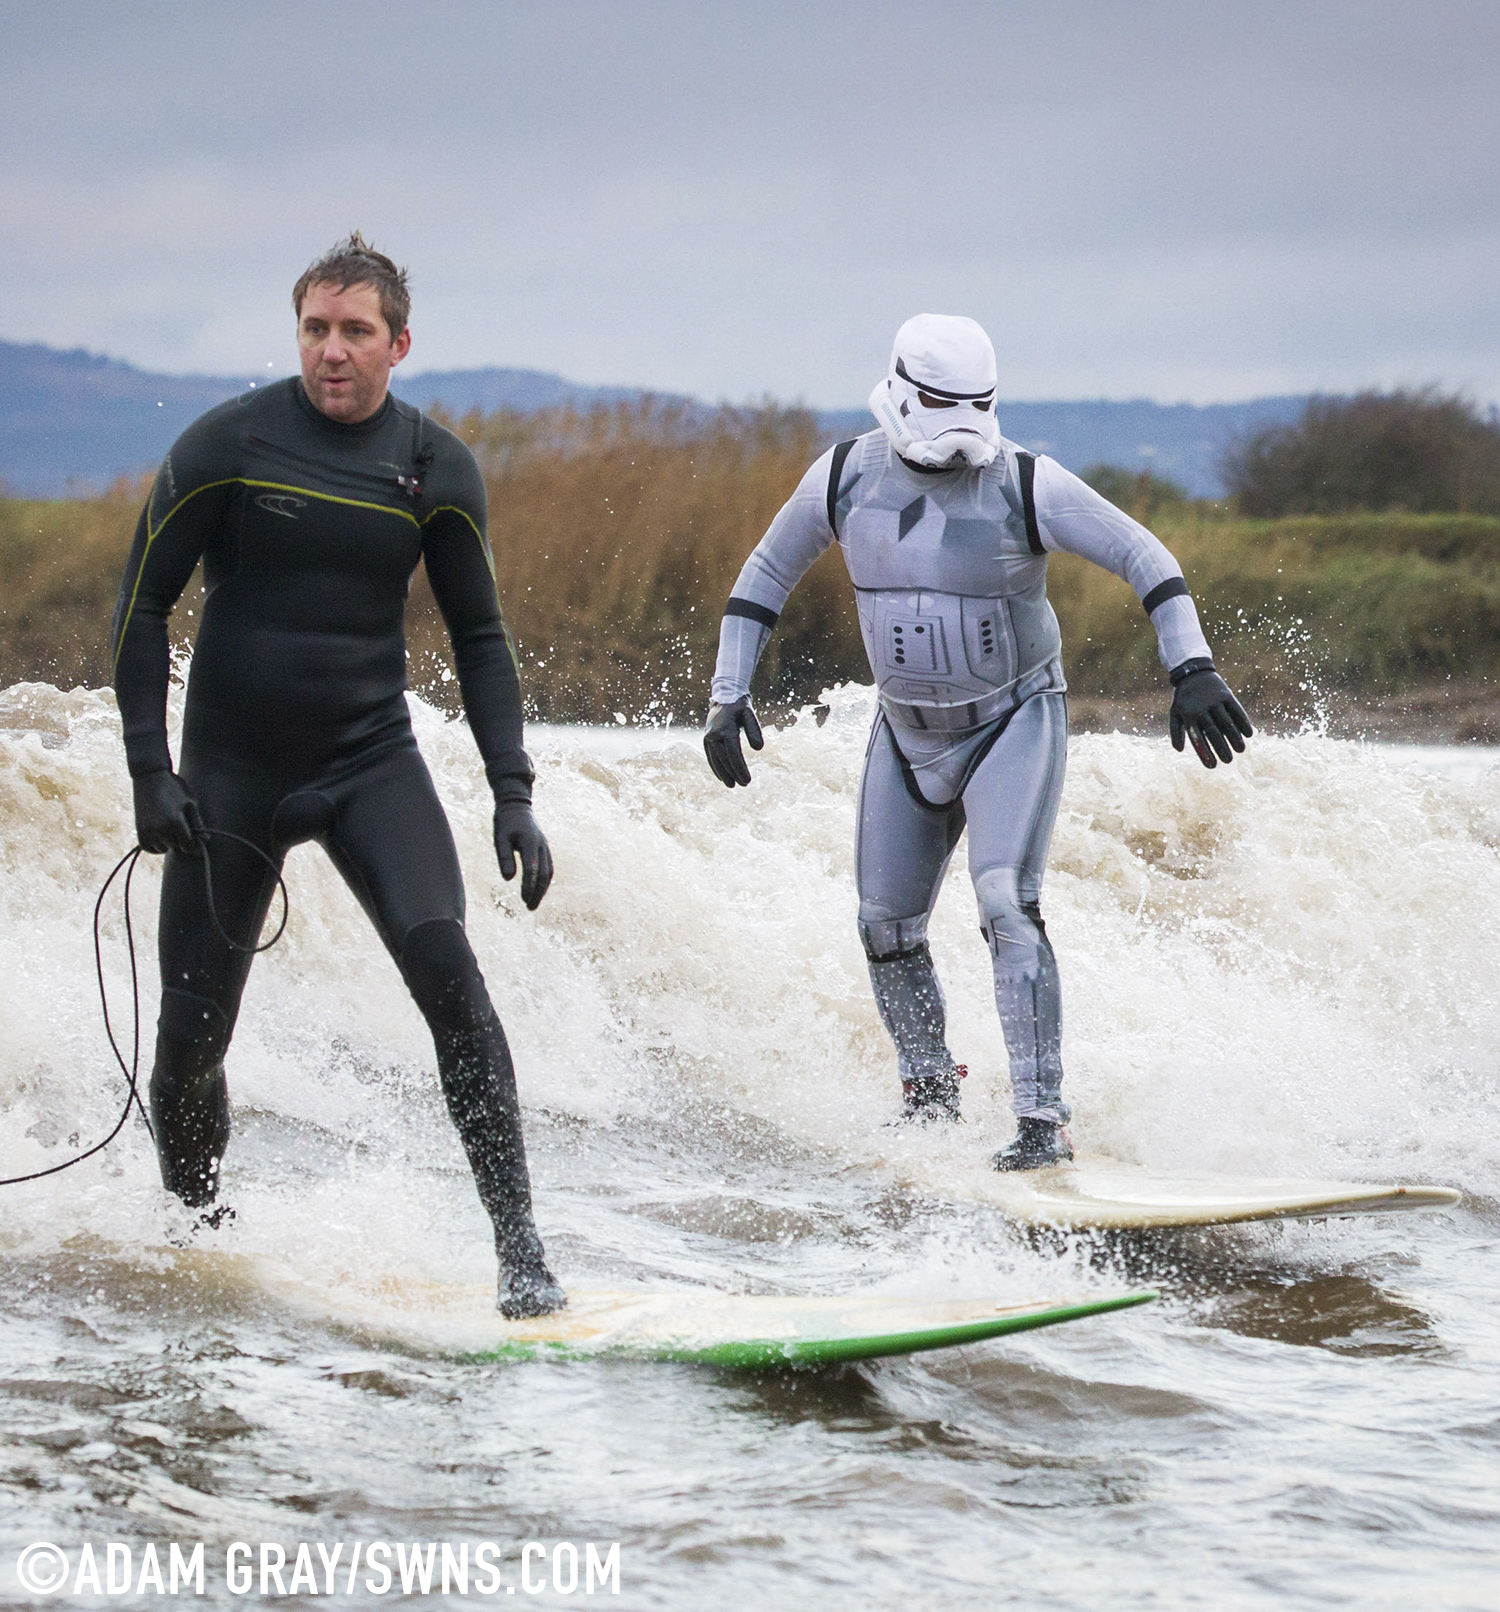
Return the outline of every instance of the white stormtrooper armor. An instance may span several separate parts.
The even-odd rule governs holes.
[[[1180,567],[1157,538],[1061,466],[973,425],[968,416],[994,423],[993,410],[899,407],[913,393],[994,395],[994,360],[986,337],[979,352],[969,322],[922,316],[902,327],[890,373],[871,399],[883,427],[828,451],[812,466],[740,571],[722,623],[711,698],[723,707],[748,694],[753,670],[789,594],[812,563],[837,540],[857,592],[861,629],[880,701],[861,788],[857,858],[861,932],[882,1017],[895,1042],[904,1082],[951,1078],[955,1067],[944,1043],[942,998],[926,945],[927,920],[958,838],[969,828],[971,875],[994,965],[996,997],[1008,1048],[1015,1112],[1062,1124],[1069,1114],[1061,1098],[1060,997],[1055,960],[1039,912],[1040,888],[1065,765],[1066,722],[1059,628],[1045,592],[1047,555],[1057,550],[1083,555],[1128,582],[1143,601],[1166,669],[1212,660]],[[947,468],[917,469],[921,457]]]
[[[722,706],[749,692],[750,678],[772,628],[799,577],[837,539],[857,594],[862,635],[883,708],[932,805],[952,801],[974,738],[1037,692],[1064,689],[1058,623],[1044,592],[1048,552],[1079,553],[1129,582],[1147,607],[1167,669],[1210,654],[1178,564],[1157,538],[1049,457],[1031,457],[1001,437],[996,459],[984,468],[922,473],[904,462],[881,431],[862,435],[841,458],[833,488],[834,448],[814,463],[743,567],[726,610],[711,697]],[[1030,469],[1037,539],[1028,536],[1022,469]]]

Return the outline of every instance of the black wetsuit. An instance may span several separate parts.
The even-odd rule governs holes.
[[[464,890],[450,829],[415,743],[407,708],[404,609],[410,579],[420,558],[451,635],[464,706],[498,802],[530,800],[532,768],[522,746],[522,709],[515,659],[497,601],[488,545],[484,486],[471,453],[451,434],[391,396],[371,420],[346,426],[321,415],[294,378],[251,392],[204,415],[172,447],[141,516],[112,625],[115,681],[132,777],[171,768],[165,722],[169,667],[168,616],[201,558],[206,590],[187,694],[179,772],[209,829],[227,830],[261,847],[278,867],[290,845],[314,838],[324,847],[375,924],[434,1035],[441,1083],[508,1268],[539,1262],[513,1070],[505,1039],[463,929]],[[230,1124],[223,1064],[251,959],[221,939],[206,898],[202,862],[172,851],[165,866],[159,944],[163,995],[150,1097],[165,1184],[190,1204],[212,1201]],[[208,839],[214,906],[225,931],[244,947],[256,941],[275,886],[266,861],[226,837]]]

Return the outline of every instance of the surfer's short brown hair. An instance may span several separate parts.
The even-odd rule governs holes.
[[[370,284],[379,294],[381,312],[393,341],[406,329],[410,311],[410,294],[406,270],[365,241],[360,231],[356,230],[312,262],[296,282],[292,293],[294,309],[299,318],[304,299],[313,286],[327,283],[343,290],[356,285]]]

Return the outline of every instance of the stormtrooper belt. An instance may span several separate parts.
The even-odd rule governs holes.
[[[1004,715],[1016,705],[1016,691],[1014,687],[992,692],[962,703],[934,705],[901,702],[882,693],[880,703],[890,721],[899,726],[920,731],[963,733],[983,727]]]

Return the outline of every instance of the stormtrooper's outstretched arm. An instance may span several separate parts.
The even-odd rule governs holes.
[[[1212,665],[1211,653],[1178,562],[1153,534],[1051,458],[1039,455],[1036,460],[1034,492],[1039,531],[1045,549],[1079,554],[1126,581],[1137,593],[1157,633],[1160,661],[1170,673],[1195,660]]]
[[[724,707],[748,695],[753,672],[788,597],[806,572],[836,539],[829,525],[826,503],[832,452],[831,448],[809,468],[790,499],[781,509],[739,573],[723,616],[711,697],[714,703]]]
[[[1139,596],[1157,634],[1160,659],[1169,672],[1174,692],[1169,722],[1172,743],[1180,752],[1188,739],[1206,768],[1230,762],[1254,731],[1248,717],[1216,669],[1178,562],[1155,536],[1049,457],[1037,456],[1034,489],[1038,529],[1044,548],[1080,554],[1129,583]]]

